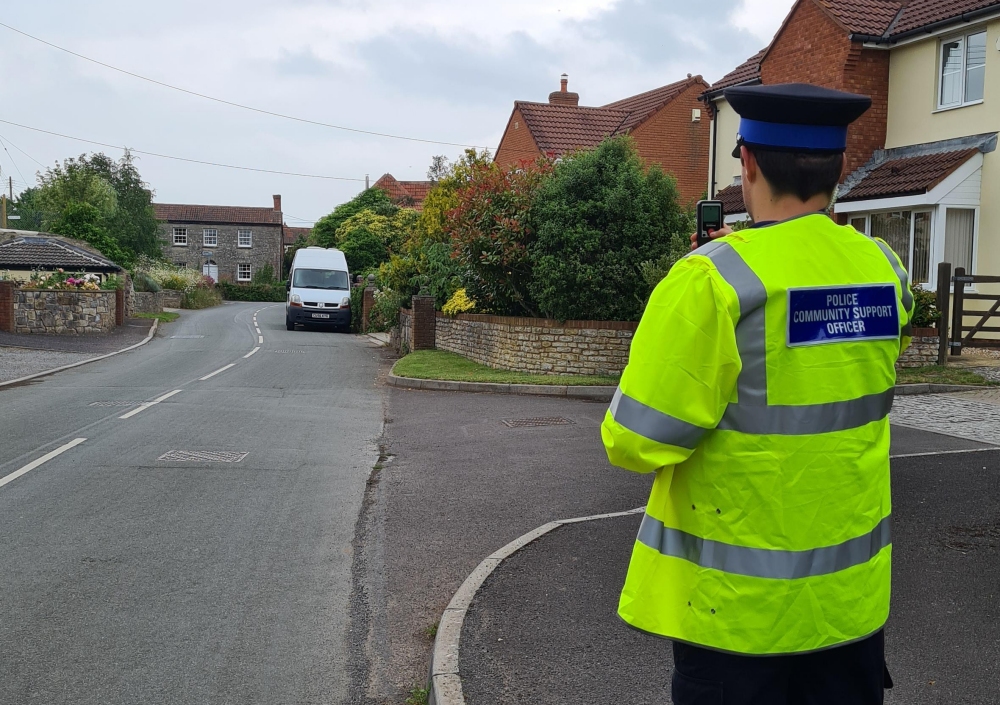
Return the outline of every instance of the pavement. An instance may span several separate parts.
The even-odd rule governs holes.
[[[147,345],[129,353],[0,390],[0,640],[0,703],[133,705],[137,703],[347,703],[348,624],[353,537],[383,423],[383,392],[374,385],[382,360],[366,338],[313,330],[286,331],[280,305],[239,303],[185,314]]]
[[[481,560],[509,542],[553,520],[628,510],[645,504],[651,480],[609,466],[598,434],[607,404],[560,398],[453,393],[387,388],[386,432],[381,441],[382,458],[369,483],[355,539],[354,588],[351,601],[350,702],[366,705],[402,703],[411,690],[426,686],[436,625],[452,596]],[[893,434],[896,552],[892,619],[888,627],[889,664],[898,685],[888,703],[1000,703],[997,652],[1000,634],[995,586],[1000,585],[1000,453],[985,441],[1000,439],[1000,426],[983,419],[965,438],[928,431],[932,425],[954,433],[955,408],[982,416],[984,401],[946,394],[929,411],[902,404]],[[465,619],[460,650],[460,674],[469,705],[500,703],[669,702],[670,643],[630,630],[614,612],[640,517],[630,516],[561,526],[506,559],[482,585]]]
[[[117,351],[136,344],[146,338],[153,323],[151,319],[127,319],[126,324],[105,335],[67,336],[15,334],[0,331],[0,382],[16,379]]]

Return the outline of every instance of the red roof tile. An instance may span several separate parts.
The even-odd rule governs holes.
[[[715,200],[720,200],[723,204],[723,210],[725,215],[730,215],[744,213],[746,212],[746,207],[743,200],[742,187],[738,184],[733,184],[722,189],[716,192]]]
[[[964,13],[993,6],[1000,6],[997,0],[911,0],[906,6],[892,30],[890,36],[922,28],[933,23],[954,18],[958,18]]]
[[[850,33],[881,35],[889,28],[903,4],[889,0],[817,0],[817,2],[839,21]]]
[[[711,85],[710,92],[760,79],[760,62],[767,48],[763,49],[717,81]]]
[[[619,129],[621,131],[631,130],[646,119],[649,115],[674,99],[693,83],[703,83],[707,89],[708,84],[704,82],[700,76],[695,76],[627,98],[602,106],[607,109],[620,110],[631,113]]]
[[[283,245],[293,245],[301,238],[308,238],[312,232],[312,228],[300,227],[292,227],[285,225],[283,227]]]
[[[842,202],[923,194],[932,189],[980,150],[974,148],[889,160],[876,167],[866,175],[843,196],[837,199]]]
[[[153,203],[155,216],[158,220],[170,222],[240,224],[282,225],[282,212],[270,208],[172,204]]]
[[[605,108],[574,106],[516,101],[515,108],[520,110],[527,126],[540,150],[544,153],[560,154],[582,148],[595,147],[608,137],[621,134],[620,129],[630,114],[628,111]]]
[[[422,204],[430,190],[434,187],[435,183],[431,181],[402,181],[395,179],[392,175],[387,173],[382,176],[373,184],[373,188],[379,188],[387,193],[390,199],[401,204],[402,206],[422,210]]]

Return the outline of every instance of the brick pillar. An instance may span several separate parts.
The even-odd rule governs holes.
[[[0,281],[0,331],[9,332],[14,332],[14,314],[15,286],[14,282],[6,281]]]
[[[369,324],[370,313],[374,305],[374,287],[369,286],[365,288],[363,296],[362,313],[362,333],[367,333]]]
[[[411,350],[435,349],[436,318],[435,303],[435,296],[412,296],[412,343]]]
[[[121,288],[115,290],[115,325],[120,327],[124,325],[125,321],[125,290]]]

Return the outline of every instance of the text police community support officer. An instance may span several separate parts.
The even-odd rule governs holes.
[[[724,96],[741,117],[737,151],[742,163],[742,191],[754,228],[723,234],[678,262],[654,292],[633,340],[629,360],[601,431],[612,464],[656,476],[620,600],[619,615],[637,629],[673,640],[675,668],[672,687],[674,705],[866,704],[883,702],[883,688],[891,685],[884,662],[882,629],[889,612],[891,553],[890,525],[889,428],[897,356],[909,345],[913,299],[904,267],[886,243],[834,222],[825,214],[843,172],[848,125],[870,107],[870,98],[802,84],[728,88]]]

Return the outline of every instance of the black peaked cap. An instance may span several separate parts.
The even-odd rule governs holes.
[[[780,84],[730,87],[724,90],[724,98],[740,116],[752,120],[785,124],[836,126],[847,126],[869,109],[872,102],[870,97],[821,87],[803,83]]]

